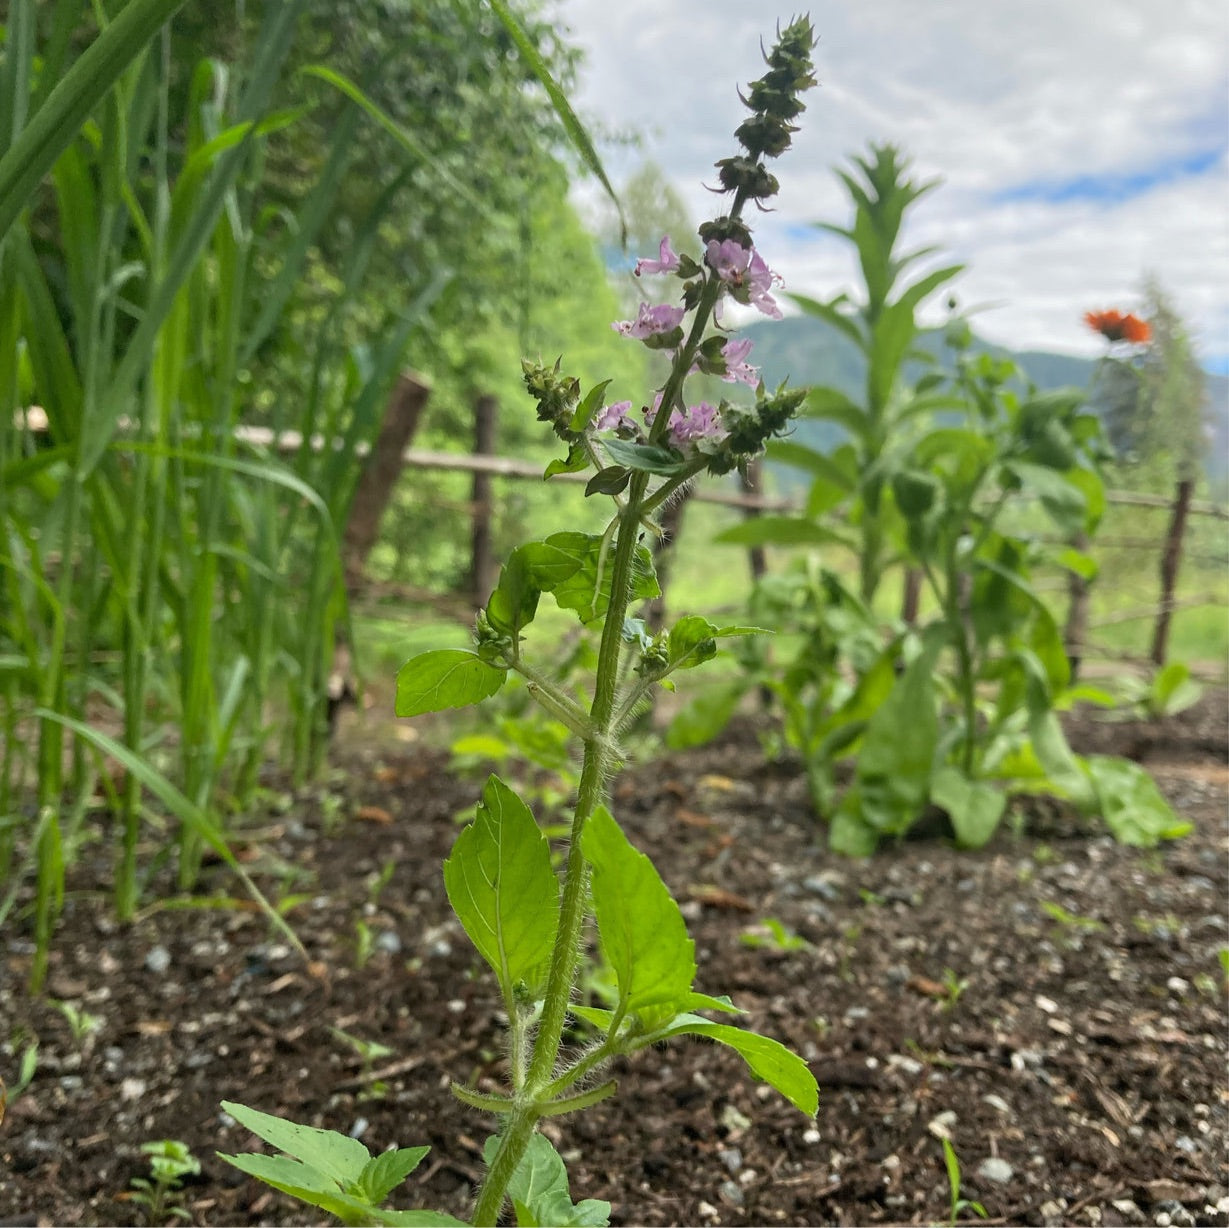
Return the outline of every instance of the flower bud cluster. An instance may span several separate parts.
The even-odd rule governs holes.
[[[523,379],[527,389],[538,403],[537,416],[539,420],[550,424],[557,435],[566,442],[572,443],[579,438],[579,433],[571,429],[571,422],[580,400],[580,385],[577,378],[561,374],[561,360],[551,367],[522,360]]]
[[[783,384],[770,396],[761,395],[753,409],[721,402],[721,420],[726,433],[719,446],[711,452],[707,470],[710,474],[719,475],[729,473],[762,450],[768,440],[783,432],[797,414],[807,394],[806,388],[790,389]]]
[[[763,159],[778,157],[790,147],[796,125],[789,123],[806,108],[798,96],[816,83],[812,70],[811,53],[815,39],[809,20],[805,17],[794,21],[779,36],[775,45],[765,57],[769,70],[762,78],[752,83],[746,95],[739,95],[753,114],[740,125],[735,134],[746,153],[716,163],[722,190],[740,192],[744,198],[763,201],[778,193],[778,181],[763,166]]]

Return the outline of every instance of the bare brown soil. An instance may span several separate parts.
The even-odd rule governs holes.
[[[618,1071],[620,1094],[588,1112],[546,1126],[570,1165],[574,1196],[610,1199],[616,1224],[858,1224],[947,1222],[949,1201],[939,1136],[949,1135],[964,1166],[965,1196],[984,1203],[991,1224],[1229,1224],[1225,982],[1217,954],[1228,946],[1226,696],[1220,691],[1183,716],[1156,724],[1072,722],[1076,747],[1140,756],[1195,833],[1154,853],[1125,848],[1051,803],[1032,802],[980,853],[957,852],[942,840],[910,841],[861,864],[833,858],[818,843],[797,764],[765,762],[750,721],[710,749],[662,756],[625,774],[615,789],[615,811],[682,902],[697,944],[702,990],[733,995],[751,1026],[789,1043],[810,1062],[822,1088],[819,1118],[812,1123],[750,1078],[734,1054],[691,1042],[644,1054]],[[311,971],[247,909],[154,910],[125,929],[111,919],[105,815],[74,876],[53,961],[48,994],[96,1017],[97,1029],[77,1038],[52,1002],[23,996],[32,947],[21,918],[0,935],[0,1070],[12,1088],[21,1049],[38,1038],[38,1070],[0,1124],[0,1224],[130,1224],[144,1221],[125,1193],[144,1168],[140,1143],[174,1137],[189,1144],[204,1166],[181,1196],[193,1224],[304,1224],[314,1216],[225,1166],[214,1151],[247,1149],[253,1141],[218,1108],[224,1098],[359,1135],[372,1149],[430,1143],[432,1153],[393,1201],[465,1215],[489,1123],[448,1093],[451,1080],[494,1089],[500,1075],[500,1014],[495,988],[447,908],[439,867],[481,782],[449,774],[445,752],[351,739],[330,779],[251,816],[243,856],[270,894],[305,896],[289,915],[318,968]],[[810,944],[794,951],[744,943],[763,918],[775,918]],[[388,1047],[368,1070],[334,1028]],[[205,891],[235,892],[223,867],[210,866]],[[396,868],[376,899],[368,886],[390,858]],[[360,967],[355,925],[361,920],[373,942]]]

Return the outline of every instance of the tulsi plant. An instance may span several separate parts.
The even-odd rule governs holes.
[[[720,190],[732,197],[726,214],[701,226],[702,261],[676,255],[667,237],[655,258],[640,260],[636,275],[678,278],[681,302],[641,306],[635,319],[615,323],[616,331],[670,356],[670,373],[651,404],[609,400],[606,381],[585,392],[560,366],[524,363],[524,379],[539,414],[568,449],[544,475],[593,470],[586,494],[611,498],[615,513],[603,535],[564,530],[513,550],[475,627],[475,651],[437,650],[413,657],[398,674],[396,712],[404,718],[474,704],[496,694],[512,674],[521,676],[531,696],[584,747],[562,878],[552,866],[551,846],[527,804],[496,775],[487,780],[474,822],[461,832],[443,869],[448,898],[465,930],[498,979],[507,1015],[508,1087],[495,1095],[452,1084],[458,1098],[497,1119],[470,1222],[493,1226],[510,1200],[518,1224],[605,1224],[610,1205],[590,1200],[572,1204],[564,1163],[538,1129],[540,1119],[588,1108],[615,1092],[615,1081],[601,1074],[613,1060],[683,1034],[706,1037],[737,1050],[752,1071],[808,1116],[817,1111],[817,1084],[804,1062],[778,1042],[699,1013],[738,1014],[730,999],[697,991],[694,947],[679,909],[650,860],[632,845],[607,806],[607,784],[623,759],[622,741],[658,686],[715,656],[719,640],[753,631],[687,615],[655,635],[628,610],[659,592],[645,535],[657,533],[654,515],[684,486],[705,473],[723,475],[741,467],[790,424],[805,394],[783,387],[769,392],[747,361],[750,346],[721,330],[721,308],[731,300],[778,318],[773,275],[754,245],[743,211],[776,195],[777,182],[764,163],[787,150],[812,77],[812,28],[804,17],[781,31],[766,59],[768,71],[743,97],[751,115],[736,131],[741,151],[717,164]],[[351,1223],[457,1223],[435,1212],[395,1212],[377,1206],[427,1149],[405,1149],[373,1160],[360,1143],[227,1104],[227,1112],[293,1157],[227,1156],[242,1169]],[[582,700],[527,653],[526,633],[545,593],[599,635],[596,669]],[[614,986],[610,1010],[576,1005],[585,928],[592,919]],[[754,387],[755,405],[688,403],[683,389],[693,371]],[[563,1050],[569,1016],[587,1023],[594,1037],[579,1053]]]

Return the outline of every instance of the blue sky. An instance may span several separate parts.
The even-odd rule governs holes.
[[[902,145],[924,178],[941,177],[944,184],[917,206],[911,243],[936,244],[969,267],[957,288],[964,304],[984,306],[975,323],[986,337],[1017,347],[1094,355],[1100,343],[1080,322],[1086,309],[1138,307],[1143,276],[1155,273],[1189,323],[1206,366],[1229,370],[1229,6],[1220,0],[1035,0],[1023,5],[992,0],[865,0],[813,8],[820,87],[811,93],[795,146],[776,166],[783,187],[776,211],[760,220],[756,241],[792,291],[825,297],[854,285],[854,268],[841,246],[808,225],[815,220],[845,221],[849,209],[831,169],[876,140]],[[557,0],[554,11],[587,56],[576,101],[583,116],[609,130],[642,132],[643,150],[603,149],[616,178],[646,156],[663,166],[698,221],[712,210],[712,162],[732,151],[732,131],[743,114],[734,87],[760,75],[759,40],[795,14],[771,0]]]

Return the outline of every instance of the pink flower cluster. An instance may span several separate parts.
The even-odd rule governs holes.
[[[703,439],[723,440],[727,432],[721,421],[719,408],[705,402],[700,402],[683,410],[675,409],[670,414],[666,443],[684,453],[691,451],[696,442]],[[632,402],[627,400],[613,403],[603,409],[594,420],[594,428],[599,431],[615,431],[623,429],[640,435],[640,429],[632,416]],[[660,392],[651,408],[646,407],[643,412],[646,427],[651,429],[660,408]]]

